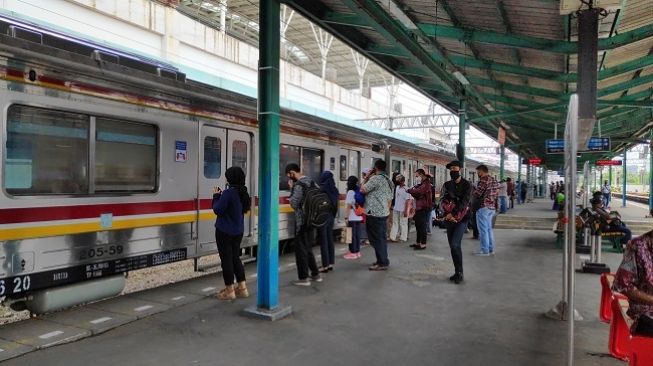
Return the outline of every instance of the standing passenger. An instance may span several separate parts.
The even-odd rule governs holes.
[[[408,209],[405,204],[409,200],[410,196],[407,192],[405,185],[405,177],[399,174],[396,178],[397,185],[395,191],[394,205],[392,212],[393,218],[389,241],[395,241],[400,240],[404,242],[407,241],[408,231]]]
[[[500,209],[499,213],[503,214],[507,211],[508,189],[507,183],[505,180],[501,180],[500,184],[499,185],[499,205]]]
[[[348,227],[351,227],[352,231],[352,241],[349,245],[349,252],[342,257],[345,259],[357,259],[361,257],[360,249],[361,241],[361,232],[363,225],[363,218],[364,212],[356,212],[364,210],[363,209],[362,205],[356,201],[356,193],[359,192],[358,182],[358,178],[354,176],[350,176],[347,181],[347,193],[345,201],[346,205],[345,217]]]
[[[479,207],[476,214],[477,224],[479,229],[480,247],[480,251],[473,254],[480,256],[488,256],[494,254],[494,238],[492,226],[492,219],[494,215],[499,187],[495,179],[489,175],[487,166],[483,165],[479,165],[476,169],[479,177],[479,181],[477,187],[473,193],[472,198],[475,202],[475,206]]]
[[[512,209],[514,208],[515,192],[515,185],[511,178],[509,176],[507,179],[508,195],[510,203],[509,204],[509,208]]]
[[[607,180],[605,180],[603,185],[601,188],[601,192],[603,197],[604,205],[607,209],[609,206],[611,199],[611,188]]]
[[[416,210],[414,218],[417,234],[416,244],[411,246],[416,250],[422,250],[426,249],[428,220],[432,209],[432,187],[431,183],[423,169],[416,169],[416,180],[417,184],[412,188],[408,189],[408,193],[415,198]]]
[[[447,181],[443,186],[441,194],[441,207],[445,214],[445,222],[447,233],[447,237],[454,266],[455,272],[450,278],[455,284],[459,284],[464,281],[463,268],[463,258],[461,244],[462,238],[467,226],[470,214],[469,209],[471,190],[471,184],[466,180],[461,177],[460,171],[462,164],[458,161],[451,161],[446,167],[450,172],[451,180]]]
[[[389,264],[386,231],[386,223],[387,217],[390,213],[389,207],[391,203],[393,190],[392,183],[386,174],[386,162],[380,159],[374,163],[374,171],[367,176],[361,188],[361,192],[366,195],[365,208],[367,212],[366,220],[367,233],[371,244],[374,248],[376,256],[376,262],[369,267],[369,270],[376,271],[383,271],[388,269]]]
[[[244,231],[244,214],[250,211],[251,201],[245,185],[245,174],[240,167],[233,166],[224,171],[229,187],[223,192],[219,187],[215,186],[212,205],[214,213],[218,216],[215,225],[216,242],[221,262],[222,272],[225,288],[217,294],[219,300],[232,300],[236,298],[245,298],[249,296],[246,281],[244,268],[240,258],[240,246]],[[234,276],[238,284],[234,289]]]
[[[290,205],[293,209],[295,213],[295,254],[298,276],[298,280],[293,282],[294,285],[301,286],[310,286],[311,280],[318,282],[322,281],[311,246],[311,239],[313,235],[313,229],[305,221],[305,213],[303,212],[304,194],[305,187],[310,187],[315,185],[311,178],[302,174],[298,164],[292,163],[286,166],[285,171],[287,177],[290,178],[288,184],[291,190]],[[309,279],[309,270],[311,271]]]
[[[322,267],[318,270],[323,273],[334,270],[333,268],[335,261],[335,250],[333,236],[334,221],[338,211],[339,193],[334,180],[332,172],[328,171],[324,171],[320,177],[320,187],[328,196],[333,209],[332,214],[324,225],[318,229],[318,235],[321,251],[321,255]]]

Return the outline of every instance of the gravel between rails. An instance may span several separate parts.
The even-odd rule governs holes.
[[[121,295],[137,292],[173,283],[193,278],[214,274],[219,271],[219,259],[217,254],[206,256],[199,259],[198,263],[200,267],[208,267],[200,272],[195,272],[193,260],[187,260],[159,266],[146,268],[139,270],[129,272],[125,288]],[[10,324],[31,318],[29,311],[23,311],[17,312],[5,307],[0,307],[0,325]],[[221,284],[221,279],[216,278],[216,282]]]

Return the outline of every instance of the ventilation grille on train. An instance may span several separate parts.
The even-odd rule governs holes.
[[[0,21],[0,32],[15,38],[52,47],[66,51],[88,56],[97,61],[111,63],[156,75],[163,78],[184,82],[186,81],[186,75],[176,70],[164,67],[141,60],[118,54],[119,52],[115,54],[105,50],[98,50],[91,44],[86,44],[29,29]]]

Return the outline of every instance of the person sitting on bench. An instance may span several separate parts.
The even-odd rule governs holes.
[[[599,217],[601,224],[600,230],[604,233],[613,233],[618,232],[622,233],[621,244],[625,244],[632,239],[632,232],[623,222],[618,212],[614,211],[609,211],[604,208],[603,199],[601,192],[596,192],[590,202],[592,206],[592,211]]]
[[[632,240],[627,244],[622,263],[616,273],[612,289],[628,297],[629,301],[628,315],[635,320],[630,330],[633,335],[648,337],[653,337],[653,230]]]

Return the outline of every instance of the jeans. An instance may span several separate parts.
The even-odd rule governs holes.
[[[504,214],[507,210],[507,197],[503,196],[501,196],[499,197],[500,209],[500,213]]]
[[[628,241],[632,239],[632,233],[630,229],[624,226],[608,226],[607,230],[604,231],[607,232],[619,232],[624,234],[624,236],[620,240],[622,244],[626,244]]]
[[[495,213],[495,210],[484,207],[478,210],[476,215],[477,223],[479,231],[480,245],[480,251],[483,253],[490,253],[494,252],[494,239],[492,225],[492,219]]]
[[[611,194],[609,193],[603,193],[604,206],[607,207],[608,207],[611,200]]]
[[[311,248],[313,229],[302,226],[296,235],[294,244],[295,248],[295,255],[298,277],[301,280],[307,279],[309,274],[308,272],[310,268],[311,276],[315,276],[319,274],[319,272],[314,255]]]
[[[234,276],[237,282],[245,282],[245,271],[242,263],[240,259],[240,246],[243,235],[233,236],[222,232],[216,229],[216,241],[220,259],[221,259],[221,264],[223,279],[226,286],[230,286],[234,284]]]
[[[386,223],[387,217],[383,217],[367,216],[366,227],[369,240],[375,251],[376,257],[376,264],[380,266],[388,266],[389,264],[387,243],[386,230]]]
[[[449,221],[445,221],[447,236],[455,271],[455,273],[459,274],[463,274],[463,258],[461,244],[464,232],[467,227],[468,223],[468,219],[466,219],[456,223]]]
[[[349,221],[348,226],[352,228],[352,242],[349,246],[349,251],[352,253],[360,253],[361,238],[361,234],[363,227],[362,221]]]
[[[318,229],[318,238],[320,246],[322,266],[327,267],[330,265],[334,265],[335,261],[335,250],[333,236],[334,217],[330,217],[326,224]]]
[[[408,217],[404,217],[404,213],[399,211],[394,211],[393,209],[392,214],[393,217],[392,222],[392,227],[390,233],[390,240],[398,240],[407,241],[408,231]]]
[[[414,218],[417,234],[416,244],[426,244],[427,240],[427,227],[428,223],[427,221],[430,214],[430,209],[423,209],[415,212]]]

